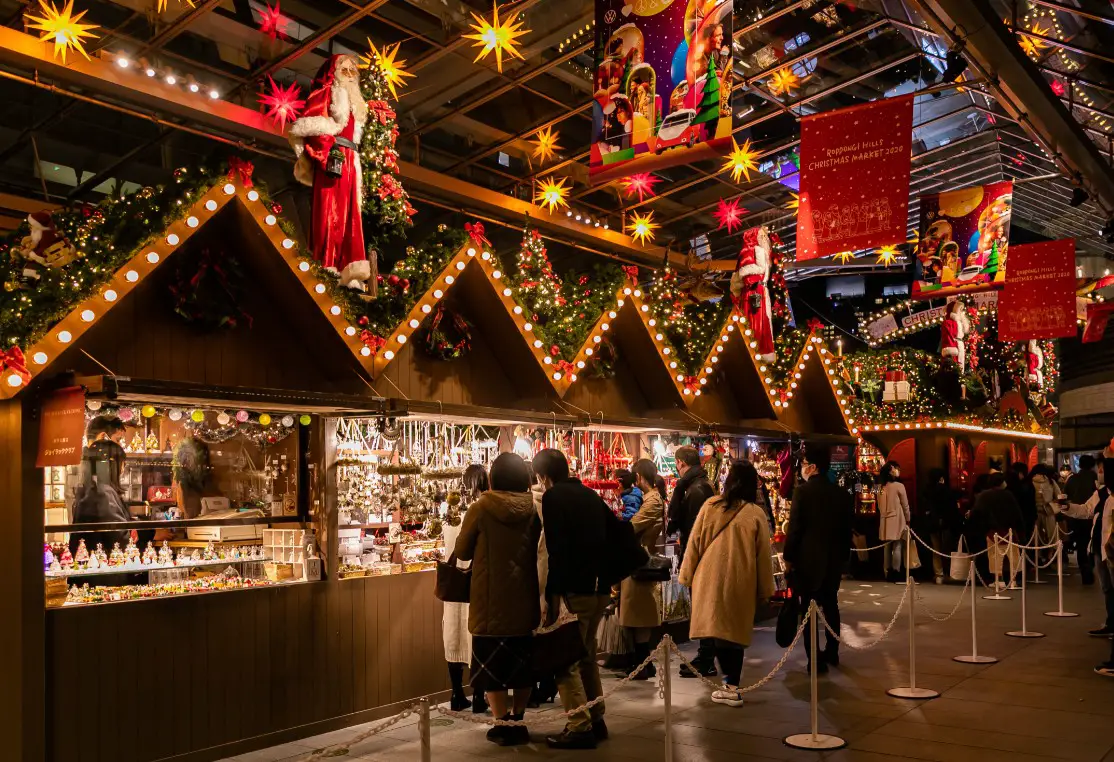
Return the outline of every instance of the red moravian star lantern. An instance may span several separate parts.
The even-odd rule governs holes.
[[[276,39],[280,35],[286,36],[286,26],[289,20],[281,13],[280,3],[276,2],[274,7],[267,5],[260,12],[259,25],[260,31],[272,39]]]
[[[728,201],[721,199],[718,202],[718,206],[714,215],[718,222],[717,230],[722,229],[726,229],[729,234],[734,232],[736,228],[741,227],[743,215],[747,214],[748,210],[740,207],[739,200],[735,199]]]
[[[280,130],[285,130],[286,124],[295,120],[305,105],[305,100],[300,98],[301,90],[295,82],[287,86],[277,84],[272,78],[268,77],[267,91],[260,97],[259,101],[264,110],[265,115],[279,125]]]
[[[644,201],[646,195],[654,197],[654,185],[662,180],[651,173],[639,173],[630,176],[622,181],[623,189],[628,199],[632,198],[637,193],[640,202]]]

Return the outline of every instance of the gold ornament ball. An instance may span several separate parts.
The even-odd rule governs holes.
[[[152,418],[156,414],[156,410],[154,406],[150,405],[144,405],[141,410],[142,416],[145,418]]]
[[[203,422],[205,416],[203,410],[194,410],[191,414],[191,420],[197,423]]]
[[[269,426],[273,418],[268,414],[264,413],[259,416],[259,421],[260,425],[265,426]]]
[[[311,417],[307,414],[300,415],[299,421],[301,425],[306,426],[310,425],[311,421]]]

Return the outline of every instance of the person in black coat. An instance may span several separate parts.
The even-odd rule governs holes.
[[[806,446],[801,466],[802,476],[807,480],[794,491],[783,555],[790,585],[799,596],[802,610],[815,600],[832,630],[840,632],[840,619],[837,597],[843,570],[852,543],[853,503],[850,494],[829,481],[827,477],[831,457],[829,446],[811,444]],[[838,640],[828,632],[825,651],[819,658],[818,671],[826,672],[828,664],[838,665]],[[805,648],[811,663],[811,634],[805,633]]]
[[[676,449],[674,455],[679,476],[667,510],[667,534],[681,533],[681,559],[697,516],[704,503],[716,493],[701,463],[698,451],[694,447],[683,446]],[[718,673],[715,667],[715,647],[714,638],[700,639],[697,656],[691,661],[704,677],[715,677]],[[695,678],[698,674],[682,664],[680,677]]]

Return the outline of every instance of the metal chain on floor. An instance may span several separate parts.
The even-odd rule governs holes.
[[[955,606],[950,613],[944,616],[939,616],[929,608],[918,590],[914,587],[914,600],[923,612],[936,622],[945,622],[952,618],[957,612],[961,604],[965,597],[971,582],[969,574],[963,589]]]
[[[828,622],[823,613],[822,609],[819,610],[819,617],[824,626],[825,630],[833,637],[841,643],[854,650],[864,651],[874,648],[886,638],[895,625],[904,608],[904,605],[909,595],[909,592],[912,585],[906,584],[905,590],[892,619],[886,626],[880,636],[872,642],[864,645],[856,645],[845,640],[841,637],[841,633],[836,633]]]
[[[807,614],[800,624],[792,642],[779,660],[767,674],[754,684],[744,687],[735,686],[712,680],[700,674],[700,670],[693,665],[680,650],[676,643],[671,641],[672,647],[682,664],[686,666],[706,685],[714,690],[734,691],[739,694],[749,693],[764,686],[783,668],[789,657],[801,639],[806,629],[809,619]]]
[[[303,757],[299,758],[296,762],[310,762],[317,760],[348,755],[352,747],[375,735],[381,733],[412,715],[419,703],[415,702],[401,712],[366,730],[351,739],[318,749]]]

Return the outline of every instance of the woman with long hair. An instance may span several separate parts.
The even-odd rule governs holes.
[[[712,702],[734,707],[743,706],[743,695],[739,690],[745,648],[750,644],[756,610],[760,601],[768,600],[775,591],[770,543],[770,534],[765,510],[757,503],[759,478],[756,468],[749,461],[737,461],[731,467],[726,479],[723,495],[710,498],[699,511],[688,543],[680,573],[680,582],[692,589],[692,613],[690,623],[690,638],[714,638],[716,659],[727,683],[724,689],[712,692]]]
[[[661,625],[660,589],[659,582],[643,581],[627,578],[620,585],[619,621],[621,626],[631,631],[636,663],[641,663],[650,655],[653,630]],[[658,474],[654,461],[643,458],[634,463],[631,470],[635,485],[640,489],[643,496],[641,506],[630,520],[635,536],[646,551],[652,555],[656,553],[658,541],[663,528],[664,500],[655,485]],[[656,676],[656,670],[651,663],[637,674],[635,680],[645,680]]]
[[[894,461],[887,461],[880,470],[879,481],[881,487],[877,501],[880,519],[879,532],[879,540],[887,543],[884,549],[884,573],[888,579],[896,579],[898,571],[903,568],[904,554],[902,543],[909,524],[910,516],[910,507],[905,487],[900,480],[900,465]]]
[[[482,494],[467,510],[455,547],[456,558],[473,562],[468,622],[472,640],[472,686],[475,691],[483,691],[497,719],[522,721],[534,683],[532,668],[532,633],[542,618],[537,569],[538,547],[541,525],[531,497],[529,468],[521,456],[504,452],[493,461],[489,474],[490,490]],[[488,740],[500,745],[517,745],[530,742],[526,726],[494,726],[487,734]],[[513,691],[513,708],[509,704],[508,691]]]
[[[443,607],[443,637],[444,651],[452,686],[450,705],[451,711],[462,711],[471,707],[474,713],[483,714],[487,708],[482,692],[474,691],[470,702],[465,695],[463,684],[464,669],[470,660],[472,645],[468,626],[469,604],[446,602]],[[459,537],[463,516],[461,508],[465,508],[489,490],[488,475],[481,464],[471,464],[464,470],[459,504],[451,504],[443,524],[444,547],[451,553]],[[464,569],[469,567],[469,563],[457,560],[457,567]]]

